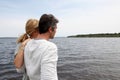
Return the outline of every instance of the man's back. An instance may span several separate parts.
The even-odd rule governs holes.
[[[27,73],[30,79],[31,80],[58,80],[57,76],[57,72],[56,68],[57,69],[56,67],[58,58],[57,53],[57,49],[56,45],[44,39],[41,39],[37,40],[33,39],[32,40],[28,42],[25,48],[24,59]]]

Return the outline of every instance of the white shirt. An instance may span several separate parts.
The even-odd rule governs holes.
[[[57,49],[56,45],[53,43],[43,39],[37,40],[32,39],[32,40],[29,41],[25,47],[24,54],[24,60],[26,68],[27,74],[28,75],[30,80],[58,80],[57,73],[57,59],[58,61]]]

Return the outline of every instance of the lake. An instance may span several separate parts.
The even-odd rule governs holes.
[[[58,53],[59,57],[57,69],[58,69],[58,74],[59,80],[120,80],[120,38],[69,38],[59,37],[49,41],[51,41],[55,43],[58,47]],[[14,55],[14,51],[16,46],[16,38],[0,38],[0,80],[21,80],[22,76],[22,74],[16,72],[16,70],[13,64]]]

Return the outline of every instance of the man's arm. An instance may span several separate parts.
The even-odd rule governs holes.
[[[55,46],[51,47],[49,47],[48,50],[47,50],[42,58],[41,69],[41,80],[58,80],[57,73],[57,62],[58,58],[57,51],[57,47]]]

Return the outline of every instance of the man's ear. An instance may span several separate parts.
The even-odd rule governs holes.
[[[54,31],[53,30],[52,27],[49,27],[49,31],[50,33]]]

